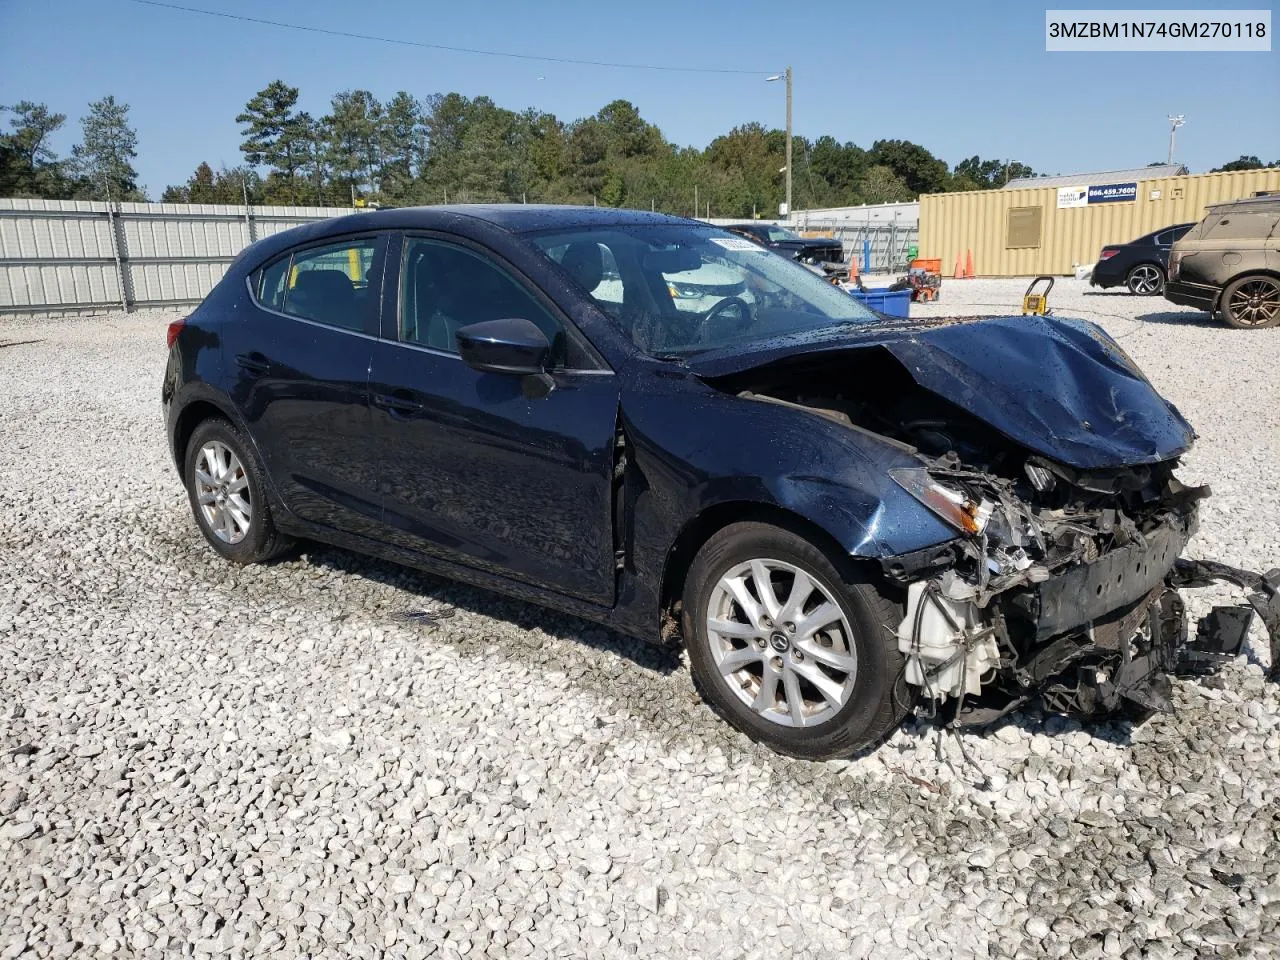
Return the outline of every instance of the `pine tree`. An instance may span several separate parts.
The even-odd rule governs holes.
[[[85,182],[88,195],[94,199],[118,201],[145,201],[146,197],[136,183],[137,175],[132,165],[137,156],[137,134],[128,122],[129,105],[116,102],[113,96],[109,95],[89,105],[89,113],[82,119],[83,141],[72,149],[72,163]]]
[[[293,111],[299,96],[299,88],[287,86],[282,80],[275,80],[249,100],[244,111],[235,118],[237,122],[243,124],[241,149],[247,162],[254,167],[271,167],[268,179],[270,199],[274,202],[289,204],[302,202],[306,190],[299,182],[298,172],[305,163],[309,152],[307,144],[308,130],[303,130],[298,117]]]

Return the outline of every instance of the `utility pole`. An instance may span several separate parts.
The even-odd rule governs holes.
[[[785,168],[786,182],[785,188],[786,202],[786,216],[789,221],[793,216],[792,205],[792,68],[788,65],[784,74],[767,77],[765,82],[770,82],[784,79],[786,90],[786,164]]]
[[[791,221],[793,217],[792,196],[792,68],[788,66],[785,73],[786,83],[786,191],[787,220]]]
[[[1167,163],[1173,164],[1176,129],[1185,124],[1185,119],[1184,115],[1169,115],[1167,118],[1171,124]]]

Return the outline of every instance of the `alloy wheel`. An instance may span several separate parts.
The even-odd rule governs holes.
[[[1136,295],[1154,295],[1161,291],[1163,284],[1163,276],[1158,268],[1149,264],[1143,264],[1134,268],[1129,275],[1129,289]]]
[[[1280,285],[1276,281],[1264,278],[1246,281],[1233,291],[1226,308],[1234,320],[1244,326],[1264,326],[1276,320],[1280,313]]]
[[[798,727],[814,726],[832,718],[848,701],[856,684],[857,656],[849,621],[829,590],[802,569],[782,561],[761,558],[747,561],[730,568],[715,585],[708,604],[706,627],[715,664],[728,688],[760,717],[783,726]]]
[[[253,511],[247,474],[243,465],[232,449],[220,441],[210,440],[200,450],[196,458],[195,475],[197,502],[205,523],[218,539],[230,545],[239,544],[248,534],[252,521]]]

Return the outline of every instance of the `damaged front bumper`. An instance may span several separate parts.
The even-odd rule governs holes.
[[[885,572],[907,588],[906,615],[898,630],[899,647],[906,657],[905,680],[920,689],[924,712],[951,726],[979,727],[1035,700],[1052,712],[1097,718],[1114,714],[1141,720],[1155,712],[1170,712],[1171,676],[1198,676],[1210,673],[1239,653],[1256,614],[1270,638],[1272,679],[1280,680],[1280,568],[1263,575],[1214,562],[1179,559],[1197,524],[1194,500],[1208,493],[1177,487],[1161,522],[1121,546],[1055,563],[1023,561],[1011,570],[1009,560],[1020,549],[997,551],[982,537],[956,540],[950,549],[934,549],[885,561]],[[1205,587],[1222,580],[1246,591],[1248,604],[1213,608],[1190,640],[1181,590]],[[985,560],[979,574],[957,575],[951,561],[967,552]]]

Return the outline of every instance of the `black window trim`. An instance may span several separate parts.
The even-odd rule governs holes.
[[[404,307],[405,265],[411,239],[424,239],[458,247],[487,259],[502,270],[528,295],[562,325],[567,337],[572,339],[581,347],[583,354],[598,364],[595,368],[577,367],[554,367],[546,373],[557,375],[589,376],[614,375],[614,370],[595,347],[564,312],[526,274],[495,250],[468,238],[442,231],[426,229],[408,229],[399,231],[399,247],[396,265],[397,274],[394,313],[391,319],[394,336],[386,336],[385,323],[380,331],[380,339],[397,346],[463,362],[460,354],[401,339],[401,318]]]
[[[369,332],[370,327],[380,330],[383,296],[390,236],[387,230],[365,230],[352,233],[334,235],[291,247],[259,265],[245,276],[246,288],[255,307],[272,315],[315,326],[325,330],[340,332],[376,341],[380,339],[378,334]],[[253,279],[281,260],[287,258],[291,261],[296,254],[313,249],[361,239],[372,239],[374,243],[374,264],[378,264],[381,256],[380,270],[372,271],[377,273],[377,291],[371,291],[371,315],[364,317],[364,328],[359,330],[320,321],[275,309],[262,303]]]

